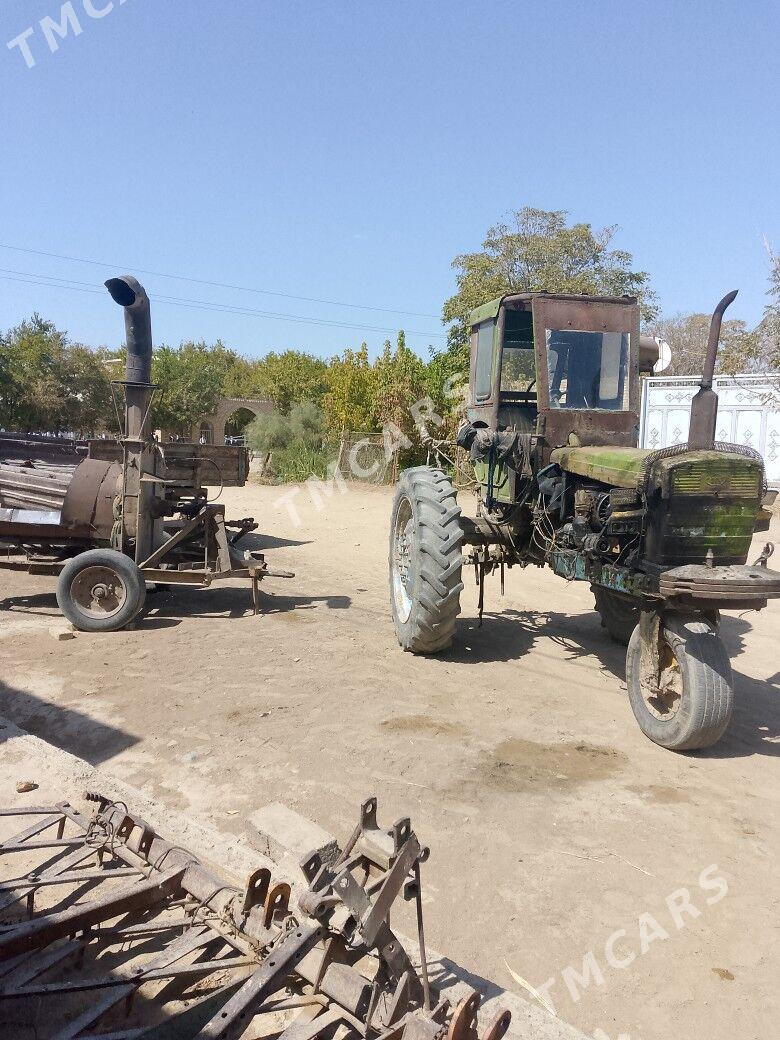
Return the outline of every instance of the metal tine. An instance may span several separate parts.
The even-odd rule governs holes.
[[[21,899],[30,891],[37,887],[37,880],[52,877],[64,872],[95,855],[97,850],[89,846],[82,845],[72,852],[63,856],[60,852],[46,861],[47,865],[41,869],[33,872],[37,874],[36,881],[27,882],[10,889],[0,883],[0,893],[5,893],[0,899],[0,911],[5,909]]]
[[[0,959],[11,957],[22,950],[45,946],[64,936],[132,911],[141,911],[164,902],[179,886],[185,869],[181,867],[136,884],[130,883],[114,889],[110,894],[83,904],[71,905],[66,909],[24,922],[0,936]]]
[[[14,969],[4,975],[0,988],[0,994],[22,987],[69,956],[77,951],[87,942],[86,938],[69,940],[60,945],[22,955],[22,963],[15,965]]]
[[[11,886],[18,887],[29,883],[38,888],[106,879],[112,879],[135,876],[146,877],[145,872],[138,868],[128,867],[118,867],[109,869],[97,869],[67,872],[47,877],[39,877],[33,882],[28,882],[27,876],[23,875],[9,880],[5,885],[10,888]]]
[[[5,846],[23,843],[29,838],[34,836],[65,819],[63,812],[57,812],[56,815],[50,815],[0,843],[0,854],[5,850]]]
[[[230,959],[220,959],[159,967],[147,967],[130,979],[124,976],[112,975],[79,979],[71,979],[57,983],[34,984],[3,995],[3,999],[18,999],[43,998],[62,995],[66,996],[96,990],[106,996],[97,998],[97,1003],[90,1005],[90,1013],[100,1006],[102,1015],[107,1008],[106,1000],[110,995],[112,1007],[116,999],[127,999],[140,985],[188,976],[206,976],[214,972],[220,973],[255,968],[257,961],[250,957],[238,957]],[[61,1040],[59,1033],[51,1040]]]
[[[63,809],[58,805],[53,806],[9,807],[11,808],[0,809],[0,818],[29,815],[44,815],[56,813],[63,813]]]
[[[72,1040],[87,1027],[94,1023],[113,1007],[135,990],[144,980],[144,976],[155,967],[168,967],[174,962],[209,942],[210,938],[205,927],[196,929],[184,936],[178,938],[156,957],[151,960],[132,982],[119,983],[55,1035],[51,1040]]]

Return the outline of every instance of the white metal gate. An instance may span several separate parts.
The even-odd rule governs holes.
[[[757,450],[764,457],[767,482],[780,484],[780,392],[777,378],[769,375],[739,375],[732,377],[715,377],[714,386],[719,398],[716,438],[721,441],[747,445]],[[691,401],[699,386],[697,377],[652,377],[643,380],[642,403],[640,425],[640,443],[641,447],[658,448],[685,442],[688,436]]]

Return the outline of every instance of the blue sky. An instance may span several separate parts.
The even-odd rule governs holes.
[[[637,266],[649,271],[665,312],[709,309],[731,287],[741,290],[730,314],[754,323],[763,310],[767,270],[763,235],[780,251],[777,41],[780,6],[773,2],[481,2],[213,2],[194,0],[107,0],[72,3],[82,32],[67,35],[52,54],[39,21],[60,16],[61,0],[0,0],[1,244],[100,261],[90,265],[0,247],[0,328],[7,328],[37,310],[85,343],[119,345],[122,319],[106,293],[90,292],[121,267],[137,274],[152,295],[377,329],[364,330],[154,301],[155,342],[218,338],[249,356],[293,346],[326,356],[366,339],[374,354],[391,329],[405,327],[416,350],[443,343],[440,307],[453,288],[452,257],[479,247],[487,227],[513,207],[568,209],[573,219],[621,226],[615,244],[632,252]],[[336,302],[316,302],[164,278],[164,273]],[[26,30],[34,67],[28,69],[20,48],[4,46]],[[29,276],[81,282],[70,289],[30,284]]]

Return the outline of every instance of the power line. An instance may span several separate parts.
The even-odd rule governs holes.
[[[387,333],[397,333],[397,328],[384,327],[276,312],[265,311],[206,301],[150,294],[151,299],[159,303],[191,309],[199,309],[222,313],[321,326],[342,328],[360,331]],[[82,292],[103,296],[103,290],[95,287],[90,283],[33,273],[0,268],[0,276],[2,280]],[[404,330],[410,335],[441,339],[445,338],[443,333],[414,330]]]
[[[306,302],[374,311],[384,313],[436,319],[440,316],[425,313],[405,311],[320,298],[314,298],[260,288],[237,285],[148,270],[134,265],[112,264],[97,260],[70,256],[0,243],[0,248],[30,254],[96,266],[114,270],[120,269],[160,277],[197,284],[245,292],[274,296]]]

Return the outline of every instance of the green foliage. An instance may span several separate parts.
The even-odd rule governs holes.
[[[51,323],[34,314],[31,318],[0,336],[0,425],[8,429],[21,430],[93,432],[112,426],[113,408],[111,401],[110,372],[103,363],[112,355],[106,350],[95,351],[78,344],[70,344],[65,333],[59,330]]]
[[[250,364],[243,391],[239,394],[231,394],[227,396],[257,396],[270,398],[282,413],[288,413],[294,404],[306,401],[320,403],[327,389],[327,362],[300,351],[288,350],[279,354],[272,352],[259,361]]]
[[[377,417],[376,399],[377,377],[376,369],[369,363],[367,346],[364,342],[357,352],[346,348],[341,357],[333,357],[326,371],[327,390],[323,398],[323,406],[327,427],[334,432],[346,430],[371,430],[376,427]]]
[[[409,411],[410,405],[427,396],[426,366],[422,359],[406,346],[405,333],[400,330],[394,350],[389,340],[385,342],[382,354],[375,363],[375,418],[380,426],[391,422],[409,436],[414,433],[414,420]]]
[[[239,358],[219,341],[211,347],[202,341],[197,343],[186,342],[175,348],[163,345],[154,351],[152,367],[152,381],[158,385],[152,404],[153,425],[169,430],[185,432],[203,417],[213,413],[229,372],[236,366]]]
[[[327,440],[323,412],[312,402],[301,402],[293,405],[288,416],[277,411],[257,418],[246,430],[247,445],[269,458],[263,476],[279,482],[293,482],[302,481],[313,474],[323,478],[327,475],[328,464],[336,459],[336,450]]]
[[[649,286],[649,275],[645,272],[631,270],[632,255],[624,250],[609,249],[618,227],[612,226],[596,231],[587,223],[568,225],[566,211],[545,211],[526,206],[510,214],[507,220],[489,228],[481,251],[457,256],[451,265],[457,272],[457,293],[445,302],[443,313],[444,321],[456,323],[452,334],[460,344],[467,338],[466,317],[472,309],[506,292],[538,291],[616,295],[631,294],[639,297],[644,320],[651,320],[657,313],[656,298]]]

